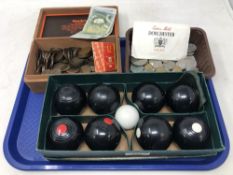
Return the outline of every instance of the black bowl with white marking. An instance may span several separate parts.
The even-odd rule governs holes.
[[[139,120],[139,121],[135,131],[135,135],[138,142],[141,147],[145,150],[160,150],[167,149],[171,143],[173,138],[172,128],[171,127],[168,122],[164,119],[152,116],[146,116]]]
[[[208,145],[210,138],[210,130],[206,122],[200,118],[192,117],[185,117],[181,119],[179,119],[177,120],[174,125],[174,138],[176,143],[183,149],[199,149],[204,148]]]

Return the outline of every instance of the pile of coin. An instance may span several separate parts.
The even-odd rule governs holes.
[[[162,60],[144,59],[137,59],[131,56],[130,61],[131,65],[130,66],[130,71],[134,73],[143,72],[173,72],[192,71],[198,71],[196,59],[195,60],[194,54],[197,48],[198,47],[194,44],[190,43],[188,47],[188,49],[187,56],[184,58],[177,61]]]
[[[80,73],[78,72],[85,73],[94,72],[94,60],[92,55],[92,51],[91,47],[80,48],[78,47],[71,47],[67,48],[63,48],[65,49],[57,48],[52,48],[49,50],[44,50],[40,49],[38,50],[36,68],[36,72],[40,74],[50,74],[71,73]]]

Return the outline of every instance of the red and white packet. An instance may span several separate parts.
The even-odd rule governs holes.
[[[92,42],[92,48],[94,59],[95,72],[112,72],[116,70],[115,59],[115,47],[114,43],[110,42]]]

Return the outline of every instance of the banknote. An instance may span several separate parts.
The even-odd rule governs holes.
[[[97,39],[104,38],[110,35],[112,32],[114,24],[117,11],[115,8],[103,7],[92,7],[90,11],[89,16],[85,25],[82,31],[75,34],[71,36],[71,38],[88,39]]]

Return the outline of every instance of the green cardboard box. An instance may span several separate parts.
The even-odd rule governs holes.
[[[202,73],[141,73],[133,74],[129,73],[130,74],[104,74],[82,75],[60,75],[50,76],[49,79],[45,96],[44,103],[39,130],[37,145],[37,151],[41,152],[47,159],[64,160],[123,160],[156,159],[162,159],[182,157],[182,158],[191,157],[195,157],[212,156],[224,150],[224,147],[217,123],[216,116],[204,76]],[[81,121],[84,127],[84,128],[91,119],[98,116],[88,107],[85,108],[81,114],[77,115],[62,116],[53,111],[53,97],[56,89],[64,84],[77,84],[87,91],[92,85],[105,83],[106,84],[110,84],[119,90],[121,97],[121,103],[123,104],[127,103],[131,105],[135,105],[131,101],[130,95],[134,87],[141,82],[154,82],[161,86],[165,91],[174,84],[179,83],[182,81],[198,89],[201,95],[201,104],[199,109],[197,112],[189,113],[176,113],[169,111],[165,106],[159,113],[145,114],[139,110],[140,116],[151,115],[164,118],[172,125],[177,118],[191,116],[195,117],[199,117],[206,121],[209,126],[211,133],[211,140],[207,147],[202,149],[180,149],[173,141],[167,150],[143,150],[138,144],[134,136],[134,130],[123,131],[119,146],[113,151],[91,151],[84,141],[77,150],[58,150],[48,149],[46,142],[47,127],[50,120],[59,117],[69,117],[75,120]],[[114,113],[105,115],[110,117],[114,117]]]

